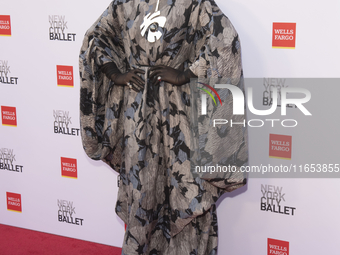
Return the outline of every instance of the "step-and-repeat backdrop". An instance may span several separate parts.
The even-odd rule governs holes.
[[[249,166],[243,170],[249,172],[250,178],[246,186],[224,196],[218,203],[219,231],[219,254],[328,254],[337,252],[340,233],[340,182],[339,123],[338,104],[340,68],[339,26],[340,22],[340,0],[314,1],[285,1],[251,0],[226,1],[218,0],[217,3],[233,23],[240,35],[241,40],[246,91],[247,122],[235,124],[230,120],[223,121],[223,125],[247,125],[249,132]],[[117,246],[123,245],[124,225],[114,212],[117,189],[117,174],[103,163],[90,160],[82,149],[79,125],[79,89],[78,56],[84,33],[107,7],[111,1],[82,2],[78,1],[1,0],[0,23],[0,97],[1,115],[0,138],[0,223]]]

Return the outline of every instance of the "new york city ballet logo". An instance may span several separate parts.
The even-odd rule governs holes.
[[[64,222],[70,224],[82,226],[83,224],[84,219],[79,218],[75,217],[76,212],[74,204],[72,201],[62,200],[57,199],[58,211],[58,221],[60,222]]]
[[[281,115],[285,116],[287,111],[286,109],[287,105],[294,105],[305,115],[310,116],[312,115],[303,104],[307,103],[311,98],[311,94],[307,89],[286,87],[280,89],[280,95],[277,88],[273,86],[271,95],[272,103],[270,109],[262,110],[255,109],[253,102],[253,89],[250,87],[247,88],[247,106],[250,112],[255,115],[262,116],[273,114],[276,110],[278,106],[278,94],[281,96]],[[273,128],[278,121],[282,127],[294,127],[298,125],[298,122],[294,119],[268,119],[263,120],[261,119],[255,119],[243,120],[243,122],[233,122],[233,118],[229,120],[225,119],[213,119],[213,128],[217,125],[225,125],[229,123],[230,127],[234,125],[240,125],[252,127],[261,127],[268,123]],[[201,83],[212,91],[216,96],[222,106],[222,101],[215,88],[222,89],[228,89],[233,98],[233,115],[245,115],[245,98],[242,90],[238,86],[227,84],[215,84],[214,87]],[[201,115],[207,115],[207,96],[203,92],[201,95]],[[288,93],[301,94],[305,96],[301,98],[287,98]],[[213,99],[215,106],[217,106],[217,104],[212,93],[210,93],[207,89],[197,87],[201,90],[205,92]]]
[[[22,205],[21,194],[14,193],[8,192],[6,192],[7,202],[7,210],[15,212],[22,212]]]
[[[272,40],[272,47],[275,48],[291,49],[295,49],[296,35],[296,23],[273,23]]]
[[[73,66],[69,66],[57,65],[57,85],[59,86],[68,87],[72,87],[74,86],[73,71]]]
[[[62,177],[65,177],[77,179],[77,160],[72,158],[61,157],[61,173]]]
[[[289,242],[275,239],[268,238],[267,241],[267,255],[289,255]]]
[[[16,155],[14,153],[13,149],[5,148],[1,148],[0,151],[0,170],[5,170],[15,172],[21,172],[21,174],[23,170],[23,166],[15,163],[16,159]]]
[[[281,99],[282,101],[281,90],[284,88],[288,88],[287,81],[285,78],[264,78],[263,81],[264,90],[263,93],[262,102],[263,106],[271,106],[273,103],[274,94],[273,92],[273,88],[277,88],[277,107],[281,107]],[[286,107],[291,108],[296,108],[296,105],[291,104],[287,104]]]
[[[11,36],[11,26],[10,15],[0,15],[0,36]]]
[[[63,41],[75,41],[76,37],[76,33],[68,33],[68,25],[64,15],[49,15],[49,25],[50,23],[49,32],[49,38],[50,40]]]
[[[78,128],[71,127],[72,123],[71,118],[69,111],[55,110],[53,110],[54,122],[54,133],[59,134],[75,136],[79,136],[80,129]]]
[[[0,83],[4,84],[13,85],[17,85],[18,77],[14,77],[10,75],[11,71],[10,72],[10,67],[7,60],[0,60]]]
[[[6,126],[10,126],[15,127],[17,126],[17,118],[16,109],[15,107],[5,106],[1,106],[2,121],[2,125]]]
[[[295,215],[296,207],[289,206],[285,205],[286,201],[286,196],[285,198],[286,193],[283,192],[283,187],[271,185],[261,184],[261,191],[262,195],[260,201],[260,205],[261,211],[269,212],[284,215],[289,215],[293,216]]]

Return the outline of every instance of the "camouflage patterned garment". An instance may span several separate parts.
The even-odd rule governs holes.
[[[104,161],[120,174],[120,182],[116,212],[127,225],[123,246],[123,254],[212,255],[217,253],[217,219],[215,203],[224,192],[233,190],[245,184],[245,177],[241,175],[223,179],[204,180],[193,176],[190,171],[190,96],[190,85],[176,86],[163,82],[155,88],[147,79],[145,89],[138,93],[125,86],[114,85],[101,71],[101,67],[106,63],[113,61],[122,73],[142,65],[150,66],[165,65],[178,69],[190,68],[199,78],[212,77],[230,77],[229,81],[235,85],[239,85],[242,75],[240,45],[237,33],[228,19],[220,10],[213,0],[160,0],[157,7],[157,0],[115,0],[87,32],[81,50],[79,63],[81,82],[80,111],[82,140],[85,151],[90,158]],[[247,163],[246,132],[241,128],[235,128],[227,140],[222,141],[224,157],[238,167]],[[147,25],[143,34],[141,24],[147,24],[147,14],[157,14],[153,21],[159,23],[156,32]],[[221,150],[217,142],[211,153]],[[207,135],[206,141],[213,139],[212,135]]]

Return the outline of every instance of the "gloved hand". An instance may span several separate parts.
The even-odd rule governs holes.
[[[155,85],[161,81],[159,80],[164,81],[170,83],[177,86],[180,86],[190,82],[190,78],[196,78],[196,76],[192,73],[190,69],[188,69],[185,71],[180,71],[170,67],[166,66],[155,66],[150,69],[151,74],[149,79],[153,80],[153,85]]]
[[[134,69],[122,74],[117,72],[112,74],[110,78],[114,83],[114,84],[126,86],[129,84],[133,87],[130,88],[132,89],[137,92],[138,92],[144,88],[145,81],[144,83],[143,79],[137,74],[143,74],[146,72],[140,69]]]

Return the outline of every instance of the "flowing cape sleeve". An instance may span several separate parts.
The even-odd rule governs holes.
[[[221,84],[230,84],[244,91],[242,73],[241,48],[238,34],[229,20],[212,0],[199,1],[199,3],[191,15],[191,23],[195,30],[195,34],[192,46],[191,70],[198,78],[198,82],[190,82],[191,94],[191,130],[192,134],[191,145],[192,154],[190,156],[192,177],[194,181],[189,177],[186,182],[182,182],[178,187],[180,191],[185,189],[190,191],[180,199],[187,202],[173,202],[173,219],[176,219],[171,228],[172,235],[176,235],[194,218],[202,215],[209,210],[223,193],[232,191],[246,184],[247,175],[238,170],[248,163],[247,136],[247,129],[244,125],[222,126],[215,128],[211,125],[213,119],[226,119],[241,123],[245,122],[245,115],[233,115],[233,96],[227,89],[219,90],[223,105],[211,103],[207,105],[207,115],[200,115],[199,95],[197,87],[202,87],[201,82],[213,86],[217,81]],[[196,175],[194,173],[196,166],[216,166],[216,164],[223,165],[230,165],[236,172],[209,173]],[[208,101],[213,100],[208,96]],[[198,106],[194,107],[197,102]]]
[[[122,149],[122,138],[123,134],[122,125],[123,118],[122,113],[124,92],[122,86],[113,86],[113,83],[101,72],[101,68],[105,63],[114,62],[120,71],[124,73],[126,66],[126,61],[123,44],[121,39],[120,32],[119,18],[115,13],[117,7],[113,1],[111,4],[101,16],[91,27],[86,33],[84,39],[79,58],[80,78],[81,83],[80,98],[80,118],[81,134],[83,146],[86,153],[89,157],[95,160],[102,160],[107,163],[118,172],[120,168]]]
[[[223,104],[214,105],[212,100],[208,101],[207,108],[207,114],[203,116],[198,116],[191,121],[197,128],[194,141],[194,147],[198,150],[199,154],[193,156],[199,159],[196,163],[199,165],[211,166],[222,165],[231,166],[235,172],[230,171],[226,172],[200,175],[202,179],[209,181],[210,184],[222,189],[221,192],[230,191],[242,186],[246,183],[247,175],[240,171],[241,166],[248,165],[248,156],[246,115],[233,115],[233,105],[234,99],[232,93],[226,89],[221,89],[219,92]],[[205,83],[212,86],[216,84],[228,84],[233,85],[240,89],[244,95],[244,88],[241,55],[241,49],[240,40],[237,32],[230,21],[219,8],[213,0],[202,1],[198,19],[197,30],[202,39],[197,42],[195,50],[196,59],[190,69],[198,78],[199,84]],[[225,125],[220,125],[213,129],[212,124],[214,119],[223,119],[229,122]],[[192,102],[200,101],[198,97],[199,93],[193,93]],[[201,109],[199,105],[198,109],[192,109],[193,113],[191,117]],[[201,91],[195,88],[193,92]],[[231,125],[231,120],[235,124]]]

